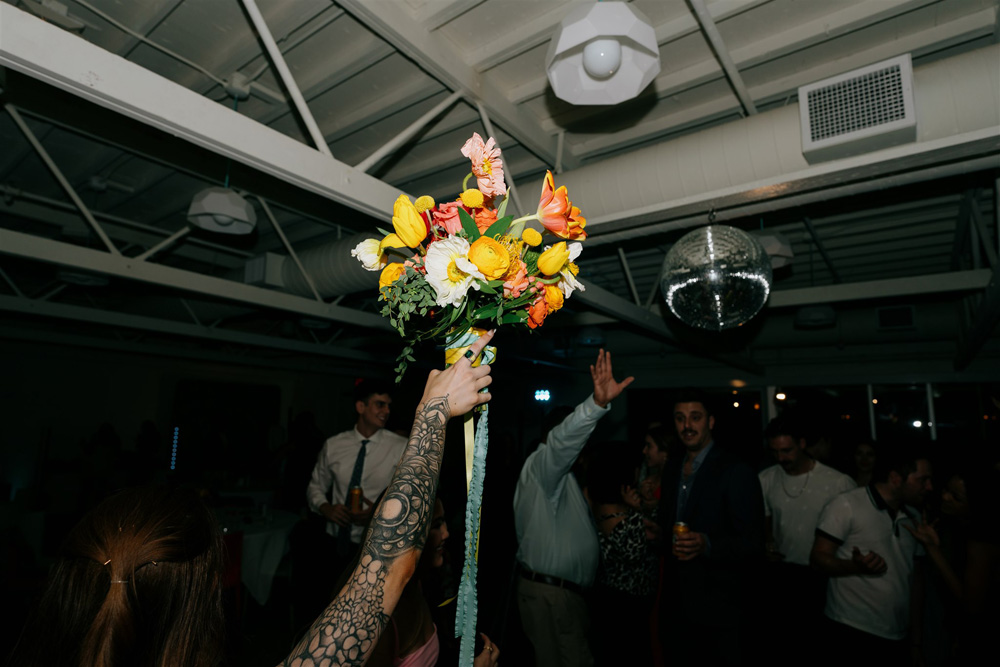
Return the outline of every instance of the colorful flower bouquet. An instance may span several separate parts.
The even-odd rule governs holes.
[[[414,201],[402,194],[393,205],[393,233],[382,230],[383,240],[365,239],[351,253],[370,271],[381,271],[379,286],[382,313],[406,341],[396,369],[398,383],[412,358],[413,344],[427,339],[448,342],[475,326],[524,325],[532,329],[541,326],[548,314],[561,308],[565,299],[584,286],[576,278],[579,270],[575,262],[583,247],[577,240],[586,239],[585,220],[569,199],[565,186],[555,189],[552,172],[547,173],[536,212],[516,219],[505,214],[509,198],[504,180],[503,164],[493,138],[486,143],[475,133],[460,150],[472,162],[472,171],[466,176],[459,199],[438,204],[429,196],[421,196]],[[538,228],[562,240],[541,250],[542,236]],[[465,187],[474,175],[477,188]],[[396,255],[404,261],[389,262],[391,255]]]

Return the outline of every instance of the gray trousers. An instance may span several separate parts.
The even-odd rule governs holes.
[[[588,642],[589,620],[585,600],[580,594],[555,586],[519,578],[518,585],[518,603],[525,634],[534,646],[536,667],[591,667],[594,663]]]

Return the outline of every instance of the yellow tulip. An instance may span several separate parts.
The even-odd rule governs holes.
[[[389,234],[379,243],[379,253],[380,255],[384,254],[386,249],[391,248],[399,248],[406,247],[406,244],[400,239],[398,235],[393,233],[394,234]]]
[[[399,278],[405,274],[406,267],[401,263],[389,263],[380,274],[379,285],[380,290],[389,286]]]
[[[407,247],[414,248],[418,246],[427,235],[427,227],[425,222],[418,212],[416,208],[406,195],[400,195],[394,204],[392,221],[395,232],[398,237]]]
[[[483,236],[472,243],[468,253],[468,259],[477,267],[487,280],[497,280],[504,276],[510,265],[510,259],[507,249],[499,242],[491,238]]]
[[[542,253],[538,258],[537,265],[541,273],[551,276],[557,274],[566,264],[569,259],[570,254],[567,248],[567,243],[564,241],[556,244]]]
[[[564,298],[562,291],[556,285],[544,285],[544,298],[549,310],[554,312],[563,306]]]
[[[530,227],[524,229],[521,236],[522,240],[528,245],[532,247],[538,246],[542,241],[542,235],[536,230]]]

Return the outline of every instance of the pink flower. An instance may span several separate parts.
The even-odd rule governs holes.
[[[513,265],[505,278],[503,285],[503,294],[505,298],[516,298],[520,296],[529,285],[529,280],[526,274],[526,266],[524,262],[516,258],[516,264]]]
[[[443,227],[449,235],[453,235],[462,229],[458,211],[459,206],[459,202],[443,202],[436,207],[433,211],[434,224]]]
[[[502,161],[500,160],[501,151],[495,144],[495,140],[491,137],[485,145],[479,134],[475,132],[461,149],[461,153],[471,160],[473,173],[477,179],[478,188],[486,198],[506,194]]]

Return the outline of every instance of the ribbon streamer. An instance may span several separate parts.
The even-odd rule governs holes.
[[[488,439],[488,405],[483,405],[478,423],[473,430],[473,411],[467,414],[464,422],[467,490],[468,494],[465,521],[465,544],[463,564],[463,573],[458,590],[455,629],[455,637],[461,637],[459,665],[471,665],[474,659],[474,649],[478,608],[476,584],[478,560],[479,528]],[[445,352],[446,363],[450,365],[456,362],[465,352],[485,331],[481,329],[472,328],[462,334],[448,345]],[[496,347],[488,346],[483,351],[479,358],[473,361],[473,366],[492,363],[496,357]]]

